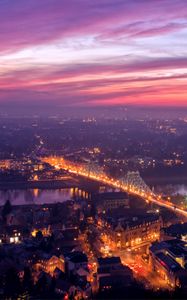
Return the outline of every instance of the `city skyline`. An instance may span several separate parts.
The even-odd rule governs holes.
[[[51,106],[62,106],[80,107],[120,105],[187,106],[186,96],[187,58],[186,43],[187,24],[186,20],[187,14],[187,6],[184,1],[176,0],[148,1],[144,0],[126,1],[117,0],[99,1],[72,0],[68,1],[52,0],[39,1],[34,0],[30,1],[16,0],[13,4],[10,0],[1,2],[0,6],[1,28],[0,36],[1,40],[0,51],[1,59],[0,88],[0,105],[12,106],[22,105],[28,108],[33,105],[42,107]]]

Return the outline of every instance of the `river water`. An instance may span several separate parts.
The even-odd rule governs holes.
[[[4,204],[6,200],[10,200],[12,204],[12,205],[35,204],[43,204],[45,203],[50,204],[48,203],[64,202],[70,200],[79,198],[83,198],[88,199],[89,195],[86,191],[76,188],[64,188],[62,189],[54,189],[50,190],[36,189],[16,189],[0,190],[0,207]]]
[[[89,199],[89,193],[83,190],[76,188],[64,188],[62,189],[51,189],[53,190],[45,189],[16,189],[0,190],[0,207],[4,204],[6,200],[10,200],[13,205],[34,204],[54,203],[59,202],[64,202],[73,199],[82,198]],[[166,195],[173,197],[177,195],[183,196],[183,199],[187,201],[187,185],[178,185],[169,184],[165,185],[155,185],[154,189],[156,193]]]

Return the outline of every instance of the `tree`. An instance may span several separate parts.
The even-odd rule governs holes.
[[[46,294],[47,296],[48,290],[48,286],[47,281],[46,274],[42,274],[42,276],[41,276],[36,284],[36,294],[40,296],[41,298],[45,298]]]
[[[5,278],[5,296],[8,298],[16,299],[19,294],[21,290],[21,287],[20,280],[16,271],[14,268],[10,268],[7,272]]]
[[[32,277],[31,272],[29,267],[25,267],[24,270],[23,285],[24,290],[30,293],[32,291],[33,285]]]
[[[6,219],[8,214],[12,211],[12,206],[10,201],[8,200],[7,200],[4,205],[2,210],[2,214],[3,222],[6,223]]]
[[[43,240],[43,236],[42,231],[39,230],[36,234],[36,238],[38,241],[42,241]]]

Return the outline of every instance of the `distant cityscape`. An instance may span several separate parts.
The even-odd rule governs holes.
[[[119,299],[125,293],[128,299],[185,299],[187,292],[187,181],[186,175],[187,165],[187,136],[186,118],[172,118],[167,120],[156,118],[143,118],[123,119],[87,117],[82,119],[66,118],[58,116],[35,118],[28,117],[23,119],[1,116],[0,121],[0,203],[1,207],[0,220],[0,298],[26,299]]]

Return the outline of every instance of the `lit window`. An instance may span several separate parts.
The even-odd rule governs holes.
[[[14,243],[14,238],[12,237],[10,237],[10,243]]]
[[[16,236],[14,239],[15,243],[18,243],[19,242],[19,238]]]

